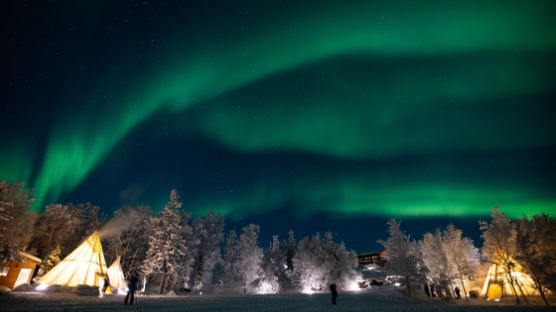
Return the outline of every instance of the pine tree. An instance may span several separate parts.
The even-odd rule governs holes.
[[[286,259],[287,269],[291,271],[294,269],[292,260],[296,254],[296,250],[297,248],[293,230],[290,230],[288,234],[287,248],[286,255]]]
[[[220,276],[214,276],[214,272],[216,268],[222,265],[223,261],[221,256],[220,247],[224,237],[224,217],[211,211],[205,216],[197,218],[193,221],[195,235],[199,242],[196,251],[195,260],[192,275],[192,283],[194,291],[201,291],[205,285],[209,287],[214,283],[213,277],[220,280]]]
[[[229,289],[233,289],[241,283],[240,262],[240,257],[238,247],[239,241],[235,230],[231,229],[226,237],[226,241],[224,249],[224,283]]]
[[[262,249],[258,245],[258,236],[261,228],[257,225],[251,224],[242,229],[243,232],[240,236],[238,244],[239,264],[238,268],[243,286],[244,292],[251,290],[252,284],[254,282],[258,279],[261,269],[261,264],[263,253]]]
[[[185,261],[188,251],[182,236],[181,218],[179,212],[181,204],[178,200],[178,195],[176,190],[172,190],[170,196],[170,200],[163,210],[159,213],[158,217],[152,217],[153,228],[153,232],[150,238],[148,250],[143,265],[143,271],[145,275],[156,274],[161,275],[160,293],[181,287],[191,269],[190,264]]]
[[[381,244],[385,247],[388,257],[385,268],[388,273],[392,275],[399,275],[404,277],[407,289],[408,295],[411,296],[411,284],[412,282],[420,279],[424,266],[418,245],[402,232],[400,228],[400,223],[393,219],[388,222],[390,237],[385,241],[380,240],[377,242]]]

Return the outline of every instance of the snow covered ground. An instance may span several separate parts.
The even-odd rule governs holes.
[[[107,296],[103,298],[92,296],[81,296],[77,294],[28,292],[18,292],[0,295],[0,311],[112,311],[217,311],[243,312],[258,311],[278,312],[347,311],[436,311],[440,312],[463,311],[555,311],[556,309],[545,307],[541,305],[527,305],[515,306],[512,300],[502,303],[489,303],[481,299],[476,299],[464,302],[446,303],[440,300],[432,300],[407,298],[391,293],[371,291],[362,293],[340,293],[337,306],[331,305],[329,294],[322,294],[304,295],[300,294],[280,295],[237,295],[233,296],[213,295],[157,296],[139,296],[134,306],[123,306],[124,296]]]

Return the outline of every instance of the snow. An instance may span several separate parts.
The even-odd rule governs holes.
[[[436,311],[440,312],[467,311],[553,311],[553,309],[538,305],[526,305],[516,306],[512,304],[513,297],[499,303],[487,302],[483,299],[477,299],[448,303],[438,298],[406,298],[398,292],[387,287],[356,293],[340,292],[337,305],[331,305],[329,293],[317,293],[312,295],[294,294],[266,295],[198,295],[168,296],[136,296],[136,304],[131,307],[123,305],[124,296],[113,295],[102,298],[95,296],[85,296],[73,293],[60,293],[28,292],[18,291],[8,294],[0,294],[0,306],[2,311],[108,311],[112,312],[123,311],[214,311],[245,312],[256,311],[281,312],[286,311],[290,312],[335,311]]]

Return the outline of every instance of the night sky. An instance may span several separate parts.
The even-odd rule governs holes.
[[[477,220],[486,218],[494,205],[511,217],[556,211],[556,2],[550,1],[256,1],[7,1],[1,3],[3,81],[0,86],[0,179],[24,183],[34,191],[36,212],[53,202],[92,201],[107,214],[123,205],[143,203],[162,210],[172,188],[178,189],[185,208],[196,216],[211,210],[224,214],[231,229],[254,221],[262,226],[263,245],[275,233],[283,239],[291,227],[299,237],[319,231],[332,231],[351,248],[360,252],[379,249],[375,239],[386,239],[386,220],[393,217],[403,220],[402,226],[418,240],[423,233],[452,222],[480,244]]]

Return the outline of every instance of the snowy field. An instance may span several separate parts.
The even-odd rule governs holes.
[[[489,303],[480,299],[476,299],[464,302],[446,303],[440,300],[410,299],[404,297],[384,295],[371,292],[354,294],[350,293],[341,293],[336,306],[330,305],[330,294],[323,294],[303,295],[299,294],[283,295],[243,295],[227,296],[219,295],[153,296],[140,296],[134,306],[123,306],[124,296],[108,296],[101,298],[90,296],[81,296],[76,294],[16,292],[10,295],[4,294],[0,295],[0,311],[150,311],[226,311],[235,312],[266,311],[270,312],[352,311],[499,311],[555,311],[556,309],[537,305],[525,305],[517,306],[513,305],[511,300],[505,303]]]

